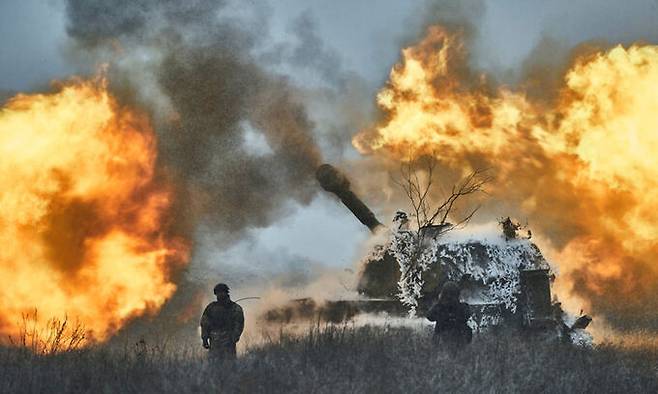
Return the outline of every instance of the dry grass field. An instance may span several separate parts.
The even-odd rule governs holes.
[[[506,393],[510,392],[555,393],[658,393],[658,352],[654,349],[630,349],[612,344],[601,344],[590,350],[571,346],[519,340],[518,336],[506,334],[480,336],[467,348],[455,355],[433,348],[429,333],[407,328],[377,327],[327,327],[311,329],[303,336],[280,335],[275,339],[248,348],[236,362],[210,363],[198,344],[166,342],[154,343],[144,342],[128,345],[102,345],[82,350],[46,355],[36,355],[27,348],[8,347],[0,348],[0,392],[5,393],[187,393],[219,392],[254,393],[266,392],[301,393],[375,393],[408,392]]]

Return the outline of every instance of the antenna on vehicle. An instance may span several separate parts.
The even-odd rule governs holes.
[[[260,297],[244,297],[234,301],[235,302],[239,302],[239,301],[255,299],[260,299]]]

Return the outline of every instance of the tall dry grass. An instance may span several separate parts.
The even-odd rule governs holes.
[[[454,354],[433,348],[429,332],[389,327],[315,326],[302,336],[281,334],[265,343],[247,349],[235,363],[210,363],[198,343],[181,344],[174,341],[141,341],[128,345],[107,345],[52,354],[36,353],[15,347],[0,348],[0,393],[100,392],[135,393],[187,392],[306,393],[363,392],[367,393],[416,392],[503,393],[513,392],[598,393],[658,393],[658,352],[656,348],[628,349],[612,344],[603,344],[591,349],[576,348],[566,345],[522,340],[517,336],[505,333],[480,336],[468,347]]]
[[[62,319],[55,318],[51,318],[46,321],[44,327],[41,326],[38,312],[35,308],[32,312],[23,314],[22,319],[19,325],[20,329],[16,336],[8,336],[7,341],[10,345],[23,351],[28,351],[33,354],[46,355],[50,355],[62,352],[69,352],[79,348],[84,345],[87,338],[86,331],[81,323],[77,321],[71,322],[66,314]]]

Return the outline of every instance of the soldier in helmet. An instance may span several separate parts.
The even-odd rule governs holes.
[[[236,303],[230,300],[229,287],[223,283],[219,283],[214,288],[214,293],[218,299],[210,304],[205,309],[201,318],[201,335],[204,348],[209,349],[210,356],[215,359],[236,359],[236,345],[239,340],[244,328],[244,316],[242,308]]]
[[[436,344],[453,349],[461,347],[471,342],[472,338],[472,329],[466,324],[470,316],[470,309],[467,303],[460,302],[460,289],[456,282],[448,281],[444,285],[437,301],[428,312],[427,316],[428,320],[436,322],[434,333],[434,340]]]

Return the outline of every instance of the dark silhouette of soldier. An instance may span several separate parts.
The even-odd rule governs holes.
[[[470,309],[467,303],[460,302],[460,288],[455,282],[449,281],[444,284],[438,300],[430,309],[427,314],[427,318],[431,321],[436,322],[434,333],[434,340],[437,345],[453,349],[459,348],[471,342],[472,338],[472,330],[467,324],[470,314]]]
[[[244,328],[244,316],[242,308],[236,303],[230,300],[229,287],[223,283],[219,283],[214,288],[214,293],[218,299],[210,304],[205,309],[201,318],[201,335],[204,348],[209,349],[209,354],[212,359],[236,359],[236,345],[239,340]]]

